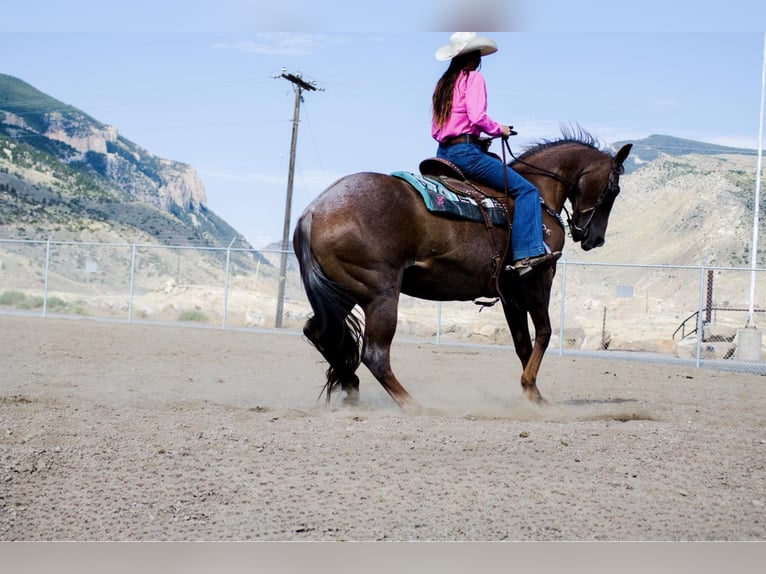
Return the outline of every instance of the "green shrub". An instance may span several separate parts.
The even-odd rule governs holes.
[[[0,294],[0,306],[13,307],[24,310],[41,309],[44,305],[44,298],[40,296],[29,296],[19,291],[7,291]],[[47,309],[52,312],[76,314],[81,315],[85,315],[85,303],[80,300],[70,303],[57,296],[48,297]]]
[[[62,312],[67,308],[68,304],[62,299],[59,297],[53,296],[48,298],[47,307],[48,310],[54,312]],[[40,306],[43,304],[41,302]]]
[[[27,297],[19,306],[20,308],[25,310],[42,308],[44,303],[43,297],[37,296]]]
[[[188,310],[181,313],[178,320],[184,321],[188,321],[207,322],[209,319],[205,314],[200,311],[196,310]]]
[[[21,306],[26,299],[27,296],[23,293],[19,291],[7,291],[0,294],[0,305],[13,307],[17,307]]]

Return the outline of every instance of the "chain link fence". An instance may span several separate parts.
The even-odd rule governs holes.
[[[310,310],[302,287],[294,256],[288,252],[284,278],[280,280],[284,252],[236,248],[233,243],[227,248],[57,241],[0,239],[0,312],[48,317],[73,316],[128,322],[145,322],[231,329],[284,329],[299,332]],[[653,361],[675,361],[706,367],[766,373],[759,323],[766,320],[760,301],[766,296],[766,270],[731,267],[644,265],[568,262],[561,259],[554,283],[550,307],[553,335],[548,352],[634,358]],[[486,308],[470,302],[430,302],[402,296],[397,337],[453,345],[513,345],[500,304]],[[751,302],[751,289],[757,298]]]

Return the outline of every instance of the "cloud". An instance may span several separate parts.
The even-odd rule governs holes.
[[[304,56],[309,55],[319,50],[324,46],[330,43],[336,43],[340,41],[336,38],[322,34],[281,32],[283,33],[263,33],[255,35],[255,40],[242,40],[231,42],[225,42],[214,44],[213,48],[231,50],[262,55],[285,56]]]

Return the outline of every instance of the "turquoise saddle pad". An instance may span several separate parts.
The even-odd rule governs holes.
[[[435,214],[478,222],[484,222],[479,205],[473,199],[456,194],[447,188],[439,181],[404,171],[397,171],[390,174],[407,182],[419,192],[428,210]],[[503,227],[508,226],[504,210],[499,203],[489,197],[481,202],[493,225]]]

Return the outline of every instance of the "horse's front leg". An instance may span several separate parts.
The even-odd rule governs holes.
[[[550,294],[555,271],[555,267],[547,269],[540,269],[538,273],[526,280],[524,291],[527,308],[535,330],[534,344],[528,361],[524,367],[521,383],[527,398],[538,404],[547,403],[542,397],[537,387],[537,376],[545,353],[549,344],[551,336],[551,325],[549,311]]]
[[[504,312],[513,338],[516,351],[522,363],[521,385],[525,396],[534,403],[541,404],[546,402],[537,388],[537,377],[542,360],[551,338],[551,327],[548,307],[555,268],[535,270],[529,278],[517,279],[506,285]],[[530,336],[527,318],[527,313],[531,319],[534,326],[535,334],[533,343]]]
[[[545,404],[546,402],[539,391],[537,384],[537,377],[542,360],[549,343],[551,334],[550,323],[546,312],[545,317],[545,321],[535,321],[533,316],[533,321],[535,324],[535,341],[529,359],[524,367],[521,377],[521,384],[526,397],[533,402],[539,404]]]
[[[521,385],[525,396],[533,402],[538,403],[545,402],[536,386],[536,377],[540,361],[531,361],[539,344],[538,334],[536,329],[535,346],[533,347],[527,320],[527,313],[513,302],[509,302],[504,308],[505,315],[512,337],[516,353],[520,360],[522,365]]]
[[[529,330],[527,322],[527,312],[518,306],[512,301],[507,304],[503,304],[504,313],[513,341],[515,351],[521,362],[523,368],[525,368],[532,352],[532,344]]]

